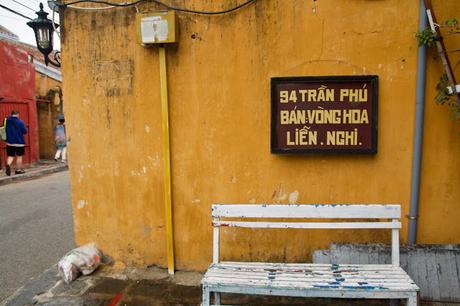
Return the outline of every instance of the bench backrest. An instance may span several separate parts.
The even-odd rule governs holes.
[[[363,205],[359,204],[349,205],[310,205],[306,204],[284,205],[260,204],[214,204],[212,207],[212,220],[214,228],[213,251],[213,263],[219,263],[219,227],[267,228],[287,228],[310,229],[392,229],[392,265],[399,266],[399,230],[401,227],[400,218],[401,214],[400,205]],[[294,222],[278,221],[275,219],[335,219],[334,221]],[[253,219],[269,219],[269,221],[253,221]],[[357,221],[349,222],[353,219],[361,219]],[[248,217],[251,221],[245,221]],[[344,221],[336,219],[344,219]]]

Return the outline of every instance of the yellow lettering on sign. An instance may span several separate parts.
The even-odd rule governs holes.
[[[366,88],[362,89],[340,89],[340,100],[341,102],[345,101],[345,98],[348,98],[348,102],[367,102],[368,94],[368,90],[369,89]]]
[[[325,110],[319,109],[307,110],[280,110],[280,122],[282,125],[289,124],[307,124],[305,123],[314,124],[369,124],[368,112],[367,110],[351,109],[340,110],[334,109]]]
[[[349,102],[356,102],[358,100],[359,94],[359,90],[354,90],[350,89],[349,92]]]
[[[287,137],[287,145],[293,145],[297,144],[295,142],[295,140],[291,140],[291,135],[290,131],[287,131],[286,135]]]
[[[326,110],[325,113],[324,119],[326,123],[328,123],[339,124],[340,122],[340,116],[339,118],[340,111],[338,110]]]
[[[334,101],[334,95],[335,97],[334,90],[335,89],[327,89],[326,92],[326,101]]]
[[[297,102],[297,95],[295,90],[291,91],[290,95],[289,100],[295,103]]]
[[[340,89],[340,101],[343,102],[346,96],[347,98],[348,96],[348,89]]]
[[[289,111],[285,110],[281,110],[280,113],[280,123],[283,124],[289,124]]]
[[[305,127],[301,129],[296,128],[293,134],[293,136],[290,131],[286,131],[286,141],[287,145],[317,145],[317,131],[310,131]]]
[[[334,110],[330,109],[332,110],[307,110],[307,122],[311,124],[339,124],[341,123],[340,116],[340,110]]]
[[[299,90],[300,95],[301,93],[301,102],[306,102],[306,98],[307,100],[306,96],[308,92],[309,91],[305,89],[300,89],[302,90]]]
[[[280,103],[287,103],[291,102],[296,103],[298,99],[297,96],[296,90],[292,90],[290,91],[280,91],[279,93],[280,99]]]
[[[297,91],[300,95],[300,101],[303,102],[330,102],[334,101],[335,94],[334,89],[327,89],[323,87],[318,88],[320,89],[301,89]]]
[[[342,120],[344,124],[361,124],[365,123],[368,124],[369,122],[367,110],[362,110],[351,109],[347,110],[343,110]]]
[[[280,103],[288,103],[288,98],[289,96],[288,91],[280,91],[279,96],[280,94]]]
[[[356,145],[358,144],[358,129],[355,128],[353,131],[327,131],[327,145],[341,146]]]
[[[367,110],[363,110],[362,112],[361,119],[361,123],[365,123],[368,124],[369,122]]]
[[[305,110],[290,110],[292,111],[287,110],[283,110],[281,111],[280,112],[280,120],[281,124],[305,124],[306,122],[306,115]]]
[[[291,115],[293,119],[294,119],[296,124],[305,124],[305,111],[301,110],[296,110],[298,111],[293,111],[292,110]],[[295,112],[295,116],[292,116],[293,113],[294,114]]]
[[[320,89],[318,92],[318,101],[320,102],[325,101],[326,98],[324,89]]]
[[[368,97],[367,96],[367,91],[368,93],[367,89],[360,89],[359,102],[367,102]]]
[[[309,90],[308,93],[308,101],[310,102],[314,101],[312,102],[316,102],[317,91],[315,90]]]

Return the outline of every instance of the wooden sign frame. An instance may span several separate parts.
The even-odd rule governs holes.
[[[378,76],[373,75],[365,76],[317,76],[295,77],[271,77],[271,154],[298,154],[321,153],[352,154],[377,154],[378,98]],[[307,122],[306,117],[311,117],[311,113],[318,112],[324,112],[325,109],[330,115],[332,111],[336,116],[334,124],[317,124],[313,122]],[[286,111],[295,116],[290,118],[291,122],[296,120],[295,113],[304,115],[295,124],[281,123],[281,111],[286,115]],[[350,112],[364,115],[354,121],[340,124],[340,120],[346,121]],[[308,90],[323,90],[328,89],[328,95],[316,96],[312,93],[311,97]],[[322,97],[324,102],[312,101],[314,97]],[[344,136],[340,139],[339,135],[346,135],[347,145],[342,144]],[[289,120],[289,116],[283,116],[284,121]],[[307,135],[314,136],[309,142]],[[289,110],[282,110],[288,106]],[[310,116],[305,116],[307,111]],[[349,95],[347,100],[347,89]]]

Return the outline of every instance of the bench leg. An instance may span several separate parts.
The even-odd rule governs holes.
[[[202,306],[210,306],[210,292],[208,288],[207,287],[203,287],[202,292]]]
[[[214,292],[215,304],[216,305],[221,305],[221,297],[219,292]]]
[[[417,293],[414,293],[414,294],[410,296],[407,300],[407,301],[406,305],[409,306],[417,306],[418,304],[418,297]]]

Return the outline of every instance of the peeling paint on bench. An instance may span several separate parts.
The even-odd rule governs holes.
[[[208,306],[211,301],[211,293],[214,293],[216,305],[220,305],[220,293],[230,293],[309,297],[342,298],[403,299],[407,299],[407,305],[417,305],[418,287],[399,265],[399,253],[400,205],[337,205],[333,204],[323,205],[304,205],[300,204],[284,205],[214,204],[212,208],[213,225],[214,229],[213,262],[202,279],[203,295],[203,305]],[[366,229],[370,228],[387,229],[392,230],[392,264],[363,265],[334,263],[329,264],[285,263],[229,262],[219,262],[219,228],[223,227],[270,228],[280,228],[284,229],[297,228],[351,228]],[[294,219],[347,219],[347,222],[304,222],[231,221],[221,221],[221,218],[240,219],[251,218]],[[352,219],[373,219],[368,221],[348,222]],[[379,219],[389,219],[392,221],[383,221]]]

